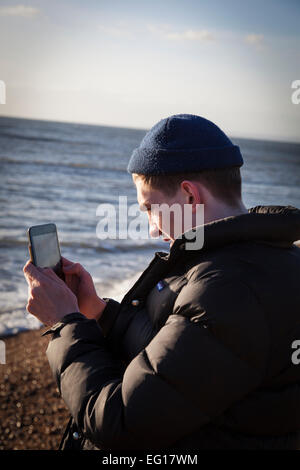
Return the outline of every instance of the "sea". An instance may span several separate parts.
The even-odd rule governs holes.
[[[62,255],[71,261],[81,263],[92,276],[99,296],[110,297],[120,301],[152,259],[156,251],[168,251],[169,245],[160,239],[150,239],[143,219],[138,219],[141,214],[134,211],[129,216],[129,208],[137,209],[136,190],[130,174],[126,170],[129,158],[134,148],[138,147],[147,130],[60,122],[0,117],[0,269],[0,336],[12,335],[24,330],[38,329],[42,324],[26,310],[28,288],[22,269],[29,257],[27,231],[30,226],[53,222],[57,227]],[[237,138],[231,137],[232,141],[240,147],[245,161],[241,169],[243,184],[243,199],[247,208],[259,205],[290,205],[300,208],[300,143],[294,143]],[[137,237],[128,236],[128,225],[137,219],[142,221]],[[104,213],[110,228],[115,227],[114,237],[111,231],[106,234],[102,224]],[[128,212],[127,228],[119,217],[120,211]]]

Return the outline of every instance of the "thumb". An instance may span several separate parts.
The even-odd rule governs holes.
[[[40,270],[30,261],[32,260],[28,260],[23,268],[23,272],[26,279],[28,283],[31,283],[29,282],[40,278]]]
[[[78,263],[74,263],[71,265],[67,266],[63,266],[63,271],[67,274],[77,274],[79,277],[82,271],[82,268],[80,264]]]
[[[68,259],[62,256],[61,255],[62,265],[65,266],[70,266],[74,264],[76,263],[74,263]]]
[[[54,269],[48,268],[43,268],[43,274],[57,282],[61,283],[62,282],[63,282],[56,274],[53,270]]]

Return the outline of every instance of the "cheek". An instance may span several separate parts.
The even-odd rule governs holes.
[[[166,215],[166,218],[164,222],[161,214],[159,221],[159,227],[162,232],[172,239],[179,237],[184,231],[183,229],[182,214],[171,211],[170,212],[170,213]]]
[[[151,227],[155,227],[154,226],[158,228],[160,227],[160,224],[159,217],[157,217],[157,215],[152,213],[148,213],[149,226],[150,225]]]
[[[160,231],[164,234],[168,236],[172,236],[173,227],[172,226],[172,216],[170,220],[170,218],[169,215],[165,214],[163,215],[161,212],[156,216],[155,221],[155,222]]]
[[[150,233],[154,234],[154,233],[156,234],[160,229],[159,217],[152,211],[151,213],[150,210],[147,214],[148,218],[149,228]],[[158,237],[158,234],[157,235]]]

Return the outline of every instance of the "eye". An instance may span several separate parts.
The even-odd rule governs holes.
[[[140,207],[140,211],[142,212],[146,212],[148,213],[151,209],[149,206],[142,204]]]

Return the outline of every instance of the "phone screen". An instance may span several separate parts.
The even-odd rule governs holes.
[[[57,267],[61,257],[56,234],[55,232],[51,232],[32,236],[32,241],[34,246],[35,260],[37,266],[42,267],[49,267],[53,269]]]
[[[65,277],[62,268],[62,262],[59,245],[56,226],[54,223],[49,223],[30,227],[27,231],[29,242],[29,249],[31,261],[37,266],[43,268],[51,268],[61,279],[65,281]]]

